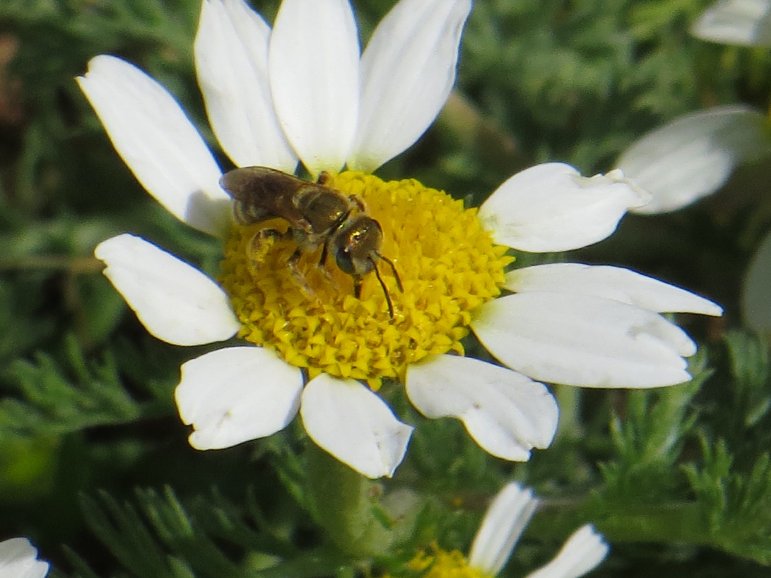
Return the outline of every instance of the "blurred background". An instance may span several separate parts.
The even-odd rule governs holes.
[[[148,335],[103,275],[91,252],[97,243],[120,232],[135,232],[215,274],[221,254],[216,242],[176,221],[145,192],[119,158],[74,80],[96,54],[114,54],[133,62],[170,89],[214,148],[194,76],[192,48],[200,0],[0,0],[0,539],[28,535],[61,576],[296,576],[355,575],[356,563],[328,545],[304,498],[303,433],[299,427],[261,441],[212,454],[190,449],[171,397],[181,363],[197,353],[160,342]],[[412,544],[432,535],[451,546],[467,545],[487,500],[505,480],[516,478],[534,486],[545,502],[505,575],[521,575],[582,521],[593,520],[614,547],[596,576],[769,576],[771,561],[771,398],[767,340],[741,312],[746,271],[771,225],[771,159],[763,156],[737,167],[712,196],[663,215],[628,215],[614,237],[571,256],[571,260],[622,265],[689,289],[722,304],[726,314],[720,319],[684,318],[678,320],[703,347],[693,362],[693,383],[659,392],[557,392],[563,412],[556,445],[527,464],[505,464],[478,451],[456,423],[424,422],[397,397],[392,403],[419,426],[407,460],[387,489],[410,488],[436,502]],[[684,114],[723,104],[743,103],[768,116],[771,92],[771,49],[761,46],[733,46],[696,39],[688,30],[711,2],[700,0],[477,0],[464,34],[457,87],[440,118],[419,143],[377,172],[385,178],[413,177],[477,206],[506,178],[529,165],[552,160],[571,163],[587,175],[612,169],[619,154],[644,134]],[[391,2],[354,0],[363,43]],[[252,0],[251,5],[271,23],[279,2]],[[392,550],[382,555],[384,567],[403,554]],[[229,162],[215,147],[223,169]]]

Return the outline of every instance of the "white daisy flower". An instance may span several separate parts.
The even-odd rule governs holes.
[[[694,24],[691,31],[694,36],[702,39],[719,43],[752,46],[771,46],[771,0],[719,0],[707,9]]]
[[[234,221],[233,199],[218,185],[222,174],[206,145],[168,92],[131,64],[110,56],[96,56],[79,82],[121,156],[147,190],[181,221],[225,240],[225,255],[217,282],[145,240],[126,234],[102,242],[94,254],[106,263],[105,273],[153,335],[172,344],[193,345],[227,340],[237,333],[249,345],[217,349],[184,364],[175,399],[184,422],[193,426],[190,444],[199,449],[223,448],[280,431],[299,413],[311,440],[367,477],[391,476],[404,455],[412,428],[398,420],[376,392],[385,383],[404,382],[411,402],[427,417],[456,416],[485,451],[508,460],[527,460],[531,449],[548,447],[556,428],[558,407],[546,387],[530,378],[593,387],[657,387],[689,380],[683,357],[695,352],[693,341],[658,313],[678,310],[718,315],[718,306],[684,291],[622,269],[581,266],[530,268],[506,274],[511,248],[523,251],[561,251],[594,243],[611,234],[625,211],[647,199],[618,172],[586,178],[562,163],[537,166],[508,179],[478,211],[413,180],[384,182],[369,173],[416,141],[440,111],[454,81],[461,32],[471,0],[400,0],[375,30],[361,58],[351,8],[346,0],[283,0],[272,30],[240,0],[205,0],[195,48],[197,71],[212,128],[235,166],[263,166],[293,173],[299,160],[313,176],[325,171],[325,184],[351,199],[353,213],[363,204],[382,235],[381,246],[367,255],[375,274],[362,276],[359,296],[344,269],[358,232],[331,253],[339,265],[320,265],[328,245],[308,255],[284,234],[264,235],[266,224]],[[462,340],[471,330],[507,368],[462,356]],[[239,200],[235,212],[243,216],[246,209]],[[377,268],[377,259],[394,266]]]
[[[683,115],[666,124],[643,135],[620,155],[617,165],[627,177],[651,194],[650,202],[632,211],[643,214],[655,214],[675,211],[715,192],[726,182],[736,167],[771,155],[771,139],[768,134],[768,119],[760,112],[745,105],[725,105]]]
[[[445,551],[435,547],[432,551],[419,554],[409,564],[411,569],[419,571],[427,578],[440,578],[446,576],[464,576],[470,578],[491,578],[499,574],[509,559],[516,544],[536,509],[538,502],[529,488],[524,488],[515,483],[509,483],[499,492],[490,505],[473,541],[468,559],[457,551]],[[546,565],[528,574],[526,578],[577,578],[589,572],[600,564],[608,554],[608,546],[591,525],[584,525],[571,535],[555,558]]]
[[[37,560],[37,549],[25,538],[14,538],[0,542],[0,578],[42,578],[47,575],[49,568],[49,563]]]
[[[771,299],[769,299],[769,287],[771,287],[771,232],[769,232],[761,242],[751,260],[747,270],[742,288],[741,303],[741,309],[744,322],[751,329],[771,338]]]

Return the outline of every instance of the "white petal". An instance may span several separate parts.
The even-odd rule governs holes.
[[[469,556],[469,566],[479,569],[491,576],[497,575],[508,559],[515,545],[532,516],[537,506],[538,502],[529,488],[523,488],[515,483],[509,483],[499,492],[489,507],[472,544]]]
[[[403,459],[413,428],[399,421],[379,396],[360,383],[352,380],[341,380],[322,373],[308,383],[303,393],[300,411],[306,431],[315,443],[335,457],[368,478],[390,477]]]
[[[471,0],[400,0],[377,27],[362,57],[362,105],[356,142],[349,165],[353,169],[371,172],[412,145],[424,132],[433,121],[443,106],[454,83],[462,28],[471,8]]]
[[[183,364],[181,368],[181,380],[175,391],[175,398],[182,421],[195,429],[188,440],[193,447],[202,450],[227,448],[243,442],[268,436],[284,428],[298,412],[303,381],[301,371],[287,364],[268,349],[256,347],[234,347],[213,351]]]
[[[356,129],[359,103],[359,49],[356,25],[348,0],[283,0],[277,16],[270,42],[269,69],[274,104],[284,131],[301,160],[313,175],[323,170],[337,171],[343,166],[350,151]]]
[[[742,297],[742,313],[746,324],[754,330],[771,336],[771,233],[769,233],[762,242],[751,260],[743,286]]]
[[[619,171],[587,178],[582,176],[571,166],[559,163],[547,163],[527,169],[506,180],[480,207],[479,215],[491,232],[496,243],[531,252],[563,251],[582,247],[600,241],[613,233],[619,221],[630,207],[642,206],[647,200],[647,195],[625,180]]]
[[[691,29],[691,33],[702,39],[720,43],[754,46],[771,46],[771,0],[721,0],[714,4],[704,12]]]
[[[420,412],[430,418],[455,417],[461,420],[472,437],[487,452],[504,459],[526,462],[533,447],[546,448],[552,441],[558,423],[558,410],[556,402],[545,386],[508,369],[471,358],[443,354],[427,362],[410,366],[407,373],[406,390],[410,400]]]
[[[559,292],[586,295],[592,295],[631,304],[655,312],[686,312],[717,316],[722,315],[722,309],[716,304],[683,289],[623,268],[608,266],[595,266],[573,263],[556,263],[516,269],[507,273],[505,287],[513,292]]]
[[[488,350],[507,366],[533,378],[543,381],[589,387],[609,388],[614,387],[645,388],[677,384],[690,379],[683,357],[695,353],[695,345],[682,330],[655,313],[619,302],[591,296],[544,292],[515,294],[494,300],[484,305],[477,319],[472,321],[473,330]]]
[[[228,297],[220,287],[203,273],[141,238],[126,233],[101,242],[94,251],[95,256],[107,265],[103,272],[123,297],[149,332],[159,339],[178,345],[196,345],[225,340],[233,336],[240,326],[229,305]]]
[[[236,166],[267,166],[292,173],[296,167],[297,159],[282,132],[274,110],[268,75],[268,45],[271,31],[260,16],[254,12],[241,0],[204,0],[197,34],[194,46],[197,77],[202,90],[210,122],[219,141]]]
[[[94,108],[117,151],[145,189],[176,217],[199,230],[220,236],[230,220],[230,200],[218,185],[220,170],[201,137],[172,96],[160,85],[136,67],[118,58],[102,55],[91,59],[86,75],[76,80]]]
[[[755,159],[771,151],[771,143],[764,131],[765,119],[763,114],[745,106],[723,106],[683,116],[643,136],[622,153],[616,165],[638,185],[651,193],[651,202],[634,210],[643,214],[662,213],[678,209],[714,192],[726,181],[736,165]]]
[[[43,578],[47,574],[49,567],[49,563],[37,560],[37,549],[25,538],[13,538],[0,542],[0,578]]]
[[[571,535],[555,558],[545,566],[529,574],[526,578],[577,578],[587,573],[599,565],[606,558],[609,548],[602,536],[597,533],[591,525],[584,525]]]

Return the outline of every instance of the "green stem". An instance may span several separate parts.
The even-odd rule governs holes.
[[[577,387],[553,385],[553,391],[558,403],[560,410],[558,435],[563,435],[567,434],[571,437],[580,437],[582,434],[579,416],[579,410],[581,399],[581,389]]]

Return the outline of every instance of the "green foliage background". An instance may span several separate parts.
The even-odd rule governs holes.
[[[411,411],[398,390],[390,400],[401,416],[418,426],[406,459],[393,480],[367,485],[318,453],[297,425],[268,439],[217,452],[198,452],[189,447],[171,397],[181,362],[203,351],[177,348],[150,338],[103,276],[91,252],[99,241],[125,230],[140,234],[211,272],[217,269],[220,247],[170,217],[142,189],[119,159],[74,80],[94,54],[117,54],[141,66],[173,92],[211,142],[193,72],[191,46],[200,7],[199,0],[4,0],[0,1],[0,385],[0,539],[28,535],[61,577],[350,576],[396,570],[416,549],[434,539],[444,546],[466,549],[489,497],[508,479],[531,484],[545,501],[504,574],[517,577],[551,556],[564,538],[580,524],[591,520],[612,544],[612,554],[595,576],[768,576],[771,571],[771,388],[767,341],[742,329],[738,303],[743,271],[771,220],[769,160],[741,169],[719,194],[684,210],[658,217],[627,217],[615,236],[574,256],[578,260],[626,265],[713,298],[727,309],[722,320],[680,319],[703,347],[692,365],[694,382],[660,391],[581,391],[556,388],[562,410],[560,431],[554,445],[525,464],[506,464],[479,451],[455,421],[427,421]],[[701,0],[477,0],[465,32],[457,90],[438,122],[415,147],[380,170],[382,176],[412,176],[476,204],[513,172],[543,160],[566,160],[588,174],[609,169],[620,151],[643,133],[680,114],[718,104],[744,102],[767,110],[771,91],[771,51],[713,45],[690,37],[687,29],[708,2]],[[391,2],[354,1],[364,39]],[[338,468],[334,488],[308,481],[331,468]],[[405,518],[392,517],[393,502],[421,505]],[[271,22],[277,1],[252,3]],[[351,509],[342,523],[331,507]]]

